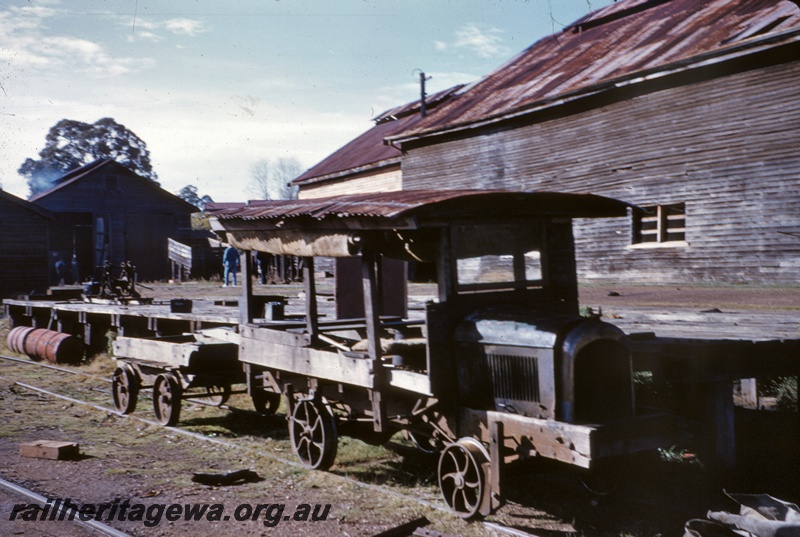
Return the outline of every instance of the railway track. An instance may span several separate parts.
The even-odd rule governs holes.
[[[86,528],[91,535],[102,535],[108,537],[130,537],[129,534],[120,531],[106,524],[93,520],[84,521],[77,517],[71,517],[64,516],[69,524]],[[43,496],[20,485],[0,478],[0,490],[6,493],[11,493],[16,498],[23,498],[40,506],[44,506],[48,505],[48,499]],[[70,530],[65,530],[61,526],[59,529],[61,535],[74,535]],[[55,516],[59,516],[67,509],[59,509],[55,510]]]
[[[115,408],[108,405],[112,397],[109,378],[71,368],[61,367],[0,354],[0,363],[5,364],[0,370],[0,381],[12,383],[23,389],[46,397],[89,408],[97,411],[119,415]],[[329,473],[344,484],[358,487],[411,502],[439,511],[444,515],[450,513],[443,504],[430,492],[425,499],[419,496],[417,487],[412,493],[342,475],[351,473],[346,469],[339,473]],[[170,432],[205,442],[238,450],[256,450],[258,455],[295,468],[305,468],[296,460],[260,450],[251,440],[239,438],[234,442],[186,427],[167,427]],[[520,537],[536,537],[534,533],[511,527],[499,521],[482,521],[488,535],[508,535]],[[252,410],[231,405],[216,405],[197,399],[187,399],[193,404],[217,407],[222,411],[243,415],[250,415],[256,420],[264,417]],[[156,421],[135,413],[124,417],[155,427],[162,427]],[[414,450],[411,446],[390,442],[389,448],[402,454]],[[119,537],[126,535],[109,527],[106,534],[104,528],[91,528],[98,533]],[[64,375],[85,380],[80,382],[64,382]],[[25,489],[10,482],[7,487],[0,479],[0,487]],[[291,452],[290,445],[287,440],[281,451]],[[278,414],[272,419],[283,419],[283,414]],[[394,532],[389,534],[402,537],[403,533]],[[44,370],[57,378],[41,374]],[[46,500],[36,495],[35,501]],[[430,535],[439,535],[433,531]]]

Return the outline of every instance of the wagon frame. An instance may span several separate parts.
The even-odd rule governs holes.
[[[115,407],[121,414],[129,414],[135,411],[140,390],[148,388],[152,390],[153,409],[157,422],[168,427],[179,422],[182,400],[189,397],[202,398],[215,405],[223,405],[233,392],[232,385],[243,383],[244,377],[237,358],[237,344],[207,336],[202,331],[193,334],[147,338],[118,336],[113,343],[113,351],[117,366],[112,377],[112,394]]]
[[[243,267],[249,267],[252,250],[305,257],[305,317],[299,321],[274,319],[253,296],[252,281],[245,271],[241,308],[239,359],[246,371],[248,392],[285,395],[290,436],[295,453],[309,468],[326,469],[334,462],[339,432],[380,444],[401,429],[422,449],[440,452],[438,478],[444,500],[453,511],[465,518],[489,514],[502,504],[502,469],[509,462],[539,455],[585,469],[597,470],[600,461],[663,445],[672,434],[672,418],[658,414],[635,416],[630,351],[625,334],[607,323],[579,316],[572,218],[627,217],[628,204],[594,195],[495,191],[409,191],[263,203],[220,213],[211,225],[226,241],[244,252]],[[381,316],[381,266],[383,258],[436,262],[439,298],[426,304],[422,319]],[[365,316],[358,319],[325,319],[318,316],[313,257],[360,257]],[[493,281],[461,281],[469,263],[483,263],[485,258],[468,256],[485,252],[510,278]],[[575,385],[592,392],[593,374],[601,384],[591,406]],[[480,277],[495,269],[478,266]],[[597,365],[582,356],[597,354]]]

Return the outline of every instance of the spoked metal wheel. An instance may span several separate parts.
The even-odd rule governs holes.
[[[439,485],[444,499],[450,509],[462,518],[469,519],[481,514],[489,514],[480,512],[487,492],[488,480],[489,457],[484,447],[477,441],[471,438],[462,438],[458,442],[450,444],[442,451],[439,461],[438,470]]]
[[[332,465],[336,455],[338,439],[334,416],[328,407],[320,402],[313,400],[302,400],[296,403],[289,421],[289,429],[293,450],[305,466],[312,469],[326,470]]]
[[[263,390],[255,390],[251,396],[254,407],[257,412],[263,415],[274,415],[280,406],[281,394],[276,392],[271,392]]]
[[[227,402],[231,394],[231,386],[229,385],[206,386],[206,394],[205,398],[213,405],[220,406]]]
[[[178,421],[180,416],[182,388],[180,382],[173,373],[165,373],[157,375],[153,388],[153,396],[154,412],[157,420],[161,425],[170,426],[175,425]]]
[[[114,405],[117,411],[123,414],[129,414],[134,412],[137,403],[140,384],[139,377],[130,365],[126,364],[116,368],[112,378],[112,390]]]

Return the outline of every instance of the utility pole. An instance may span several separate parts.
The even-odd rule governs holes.
[[[427,115],[426,108],[426,101],[425,82],[433,77],[426,77],[424,72],[420,71],[419,77],[420,83],[420,113],[423,118]]]

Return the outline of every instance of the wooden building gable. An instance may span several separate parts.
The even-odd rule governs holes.
[[[403,148],[403,188],[500,188],[595,193],[627,201],[639,207],[626,218],[576,225],[581,278],[613,281],[706,282],[797,284],[800,270],[800,208],[800,116],[796,88],[800,70],[800,8],[796,3],[780,0],[733,2],[726,0],[623,0],[596,12],[569,26],[563,33],[540,41],[444,106],[438,114],[386,140]]]
[[[110,159],[101,159],[67,174],[55,182],[52,188],[31,198],[31,202],[56,214],[62,225],[54,235],[52,249],[58,255],[68,258],[77,256],[82,279],[94,275],[106,260],[116,265],[129,259],[136,267],[139,278],[143,280],[167,278],[170,274],[168,255],[168,238],[180,238],[191,229],[191,213],[198,211],[193,205],[162,189],[158,185]]]

